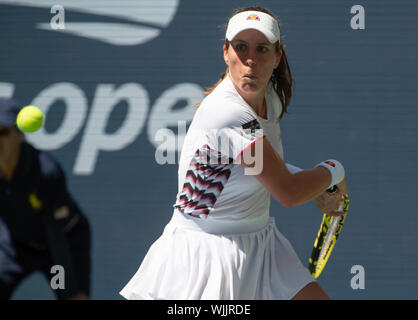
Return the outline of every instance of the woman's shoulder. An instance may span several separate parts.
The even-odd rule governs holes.
[[[235,126],[239,125],[243,123],[248,119],[252,119],[253,117],[246,107],[241,104],[228,96],[221,99],[218,98],[214,99],[208,96],[198,109],[196,116],[202,124],[203,123],[217,127],[226,127]]]

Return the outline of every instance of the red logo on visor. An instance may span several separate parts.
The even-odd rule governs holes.
[[[256,15],[249,15],[247,18],[247,20],[256,20],[260,21],[260,18]]]
[[[330,166],[335,167],[335,163],[334,163],[331,161],[326,161],[324,162],[330,165]]]

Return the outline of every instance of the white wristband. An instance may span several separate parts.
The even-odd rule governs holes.
[[[328,159],[330,160],[323,161],[314,167],[322,166],[326,168],[330,171],[332,179],[330,186],[327,188],[330,188],[335,185],[339,183],[343,180],[345,176],[345,172],[344,168],[340,162],[336,160],[332,159]]]

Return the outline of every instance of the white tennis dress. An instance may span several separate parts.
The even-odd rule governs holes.
[[[268,119],[260,118],[237,92],[230,78],[226,77],[211,94],[206,97],[196,112],[185,139],[181,154],[178,175],[179,187],[172,218],[165,228],[163,234],[153,243],[136,273],[120,293],[125,299],[213,299],[289,299],[310,282],[314,281],[309,272],[300,261],[288,240],[278,231],[273,218],[269,216],[270,194],[254,176],[247,173],[236,161],[242,152],[258,139],[266,138],[282,158],[283,154],[278,118],[282,109],[279,98],[270,85],[266,93]],[[290,171],[295,171],[295,167],[288,165]]]

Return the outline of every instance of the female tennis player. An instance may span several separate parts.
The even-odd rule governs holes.
[[[152,245],[136,273],[119,294],[129,299],[328,299],[327,295],[300,261],[288,240],[277,229],[274,219],[269,214],[271,195],[287,208],[316,199],[318,209],[327,211],[334,215],[344,214],[337,211],[343,193],[348,193],[343,165],[335,159],[325,161],[308,170],[303,170],[284,162],[279,123],[290,102],[292,79],[280,34],[279,21],[268,10],[258,7],[251,7],[234,13],[227,23],[223,52],[227,70],[199,105],[184,142],[178,172],[179,187],[172,218],[157,241]],[[326,189],[335,185],[340,189],[336,194],[328,195]]]

